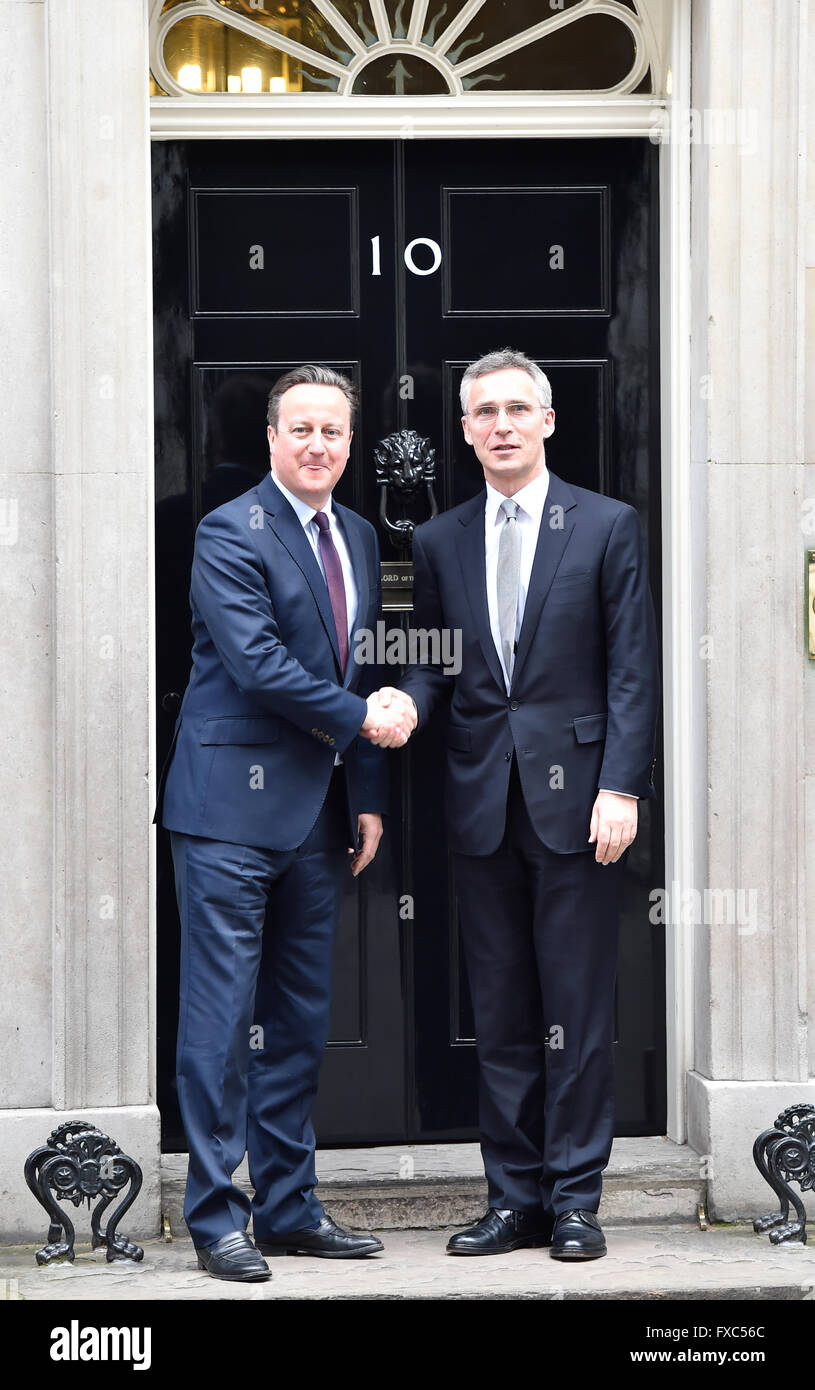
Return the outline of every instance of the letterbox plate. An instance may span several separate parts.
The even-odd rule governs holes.
[[[413,609],[413,564],[409,561],[381,561],[382,606],[384,611],[407,611]]]

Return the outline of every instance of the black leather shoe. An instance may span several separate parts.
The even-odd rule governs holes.
[[[199,1269],[206,1269],[213,1277],[230,1281],[254,1281],[265,1280],[271,1277],[271,1271],[245,1231],[236,1230],[223,1236],[212,1247],[196,1247]]]
[[[377,1237],[369,1233],[347,1232],[335,1224],[331,1218],[324,1214],[317,1229],[305,1229],[256,1241],[257,1248],[263,1255],[273,1256],[305,1254],[326,1258],[358,1258],[382,1251],[384,1247]]]
[[[586,1260],[604,1256],[607,1252],[606,1242],[599,1222],[595,1213],[587,1210],[576,1209],[557,1215],[555,1221],[550,1256],[557,1259],[570,1260]]]
[[[457,1255],[486,1255],[499,1254],[522,1248],[541,1247],[549,1244],[553,1223],[540,1212],[529,1212],[490,1208],[480,1220],[471,1228],[453,1235],[447,1244],[447,1253]]]

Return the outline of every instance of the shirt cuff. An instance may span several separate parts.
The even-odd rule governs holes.
[[[611,791],[613,794],[627,797],[630,799],[638,800],[639,799],[636,795],[622,792],[615,789],[601,788],[597,791]]]

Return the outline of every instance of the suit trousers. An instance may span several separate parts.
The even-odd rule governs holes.
[[[558,855],[541,842],[529,820],[513,754],[504,837],[496,852],[485,856],[453,855],[464,951],[474,1011],[479,1073],[479,1123],[490,1207],[557,1214],[576,1208],[597,1211],[613,1136],[614,1111],[612,1038],[620,894],[625,855],[615,864],[600,866],[591,852]]]
[[[251,1214],[255,1239],[318,1225],[324,1210],[315,1195],[314,1134],[310,1117],[330,1021],[333,950],[343,886],[349,871],[347,813],[343,770],[335,768],[325,803],[309,836],[296,851],[275,851],[171,832],[181,936],[180,1005],[177,1050],[178,1095],[190,1153],[184,1213],[195,1246],[213,1245],[225,1233],[246,1228]],[[231,1177],[247,1151],[254,1199],[235,1186]]]

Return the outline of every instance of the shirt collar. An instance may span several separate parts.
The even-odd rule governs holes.
[[[539,527],[548,490],[549,480],[548,468],[544,462],[542,472],[513,494],[511,498]],[[506,500],[505,495],[497,490],[490,482],[485,480],[487,493],[485,512],[485,522],[487,526],[494,525],[500,518],[499,511],[502,502]]]
[[[271,470],[274,483],[289,502],[296,514],[301,524],[304,528],[313,521],[318,509],[313,508],[309,503],[305,502],[293,494],[282,482],[273,470]],[[331,525],[333,519],[332,498],[330,494],[327,502],[321,510],[325,513]]]

